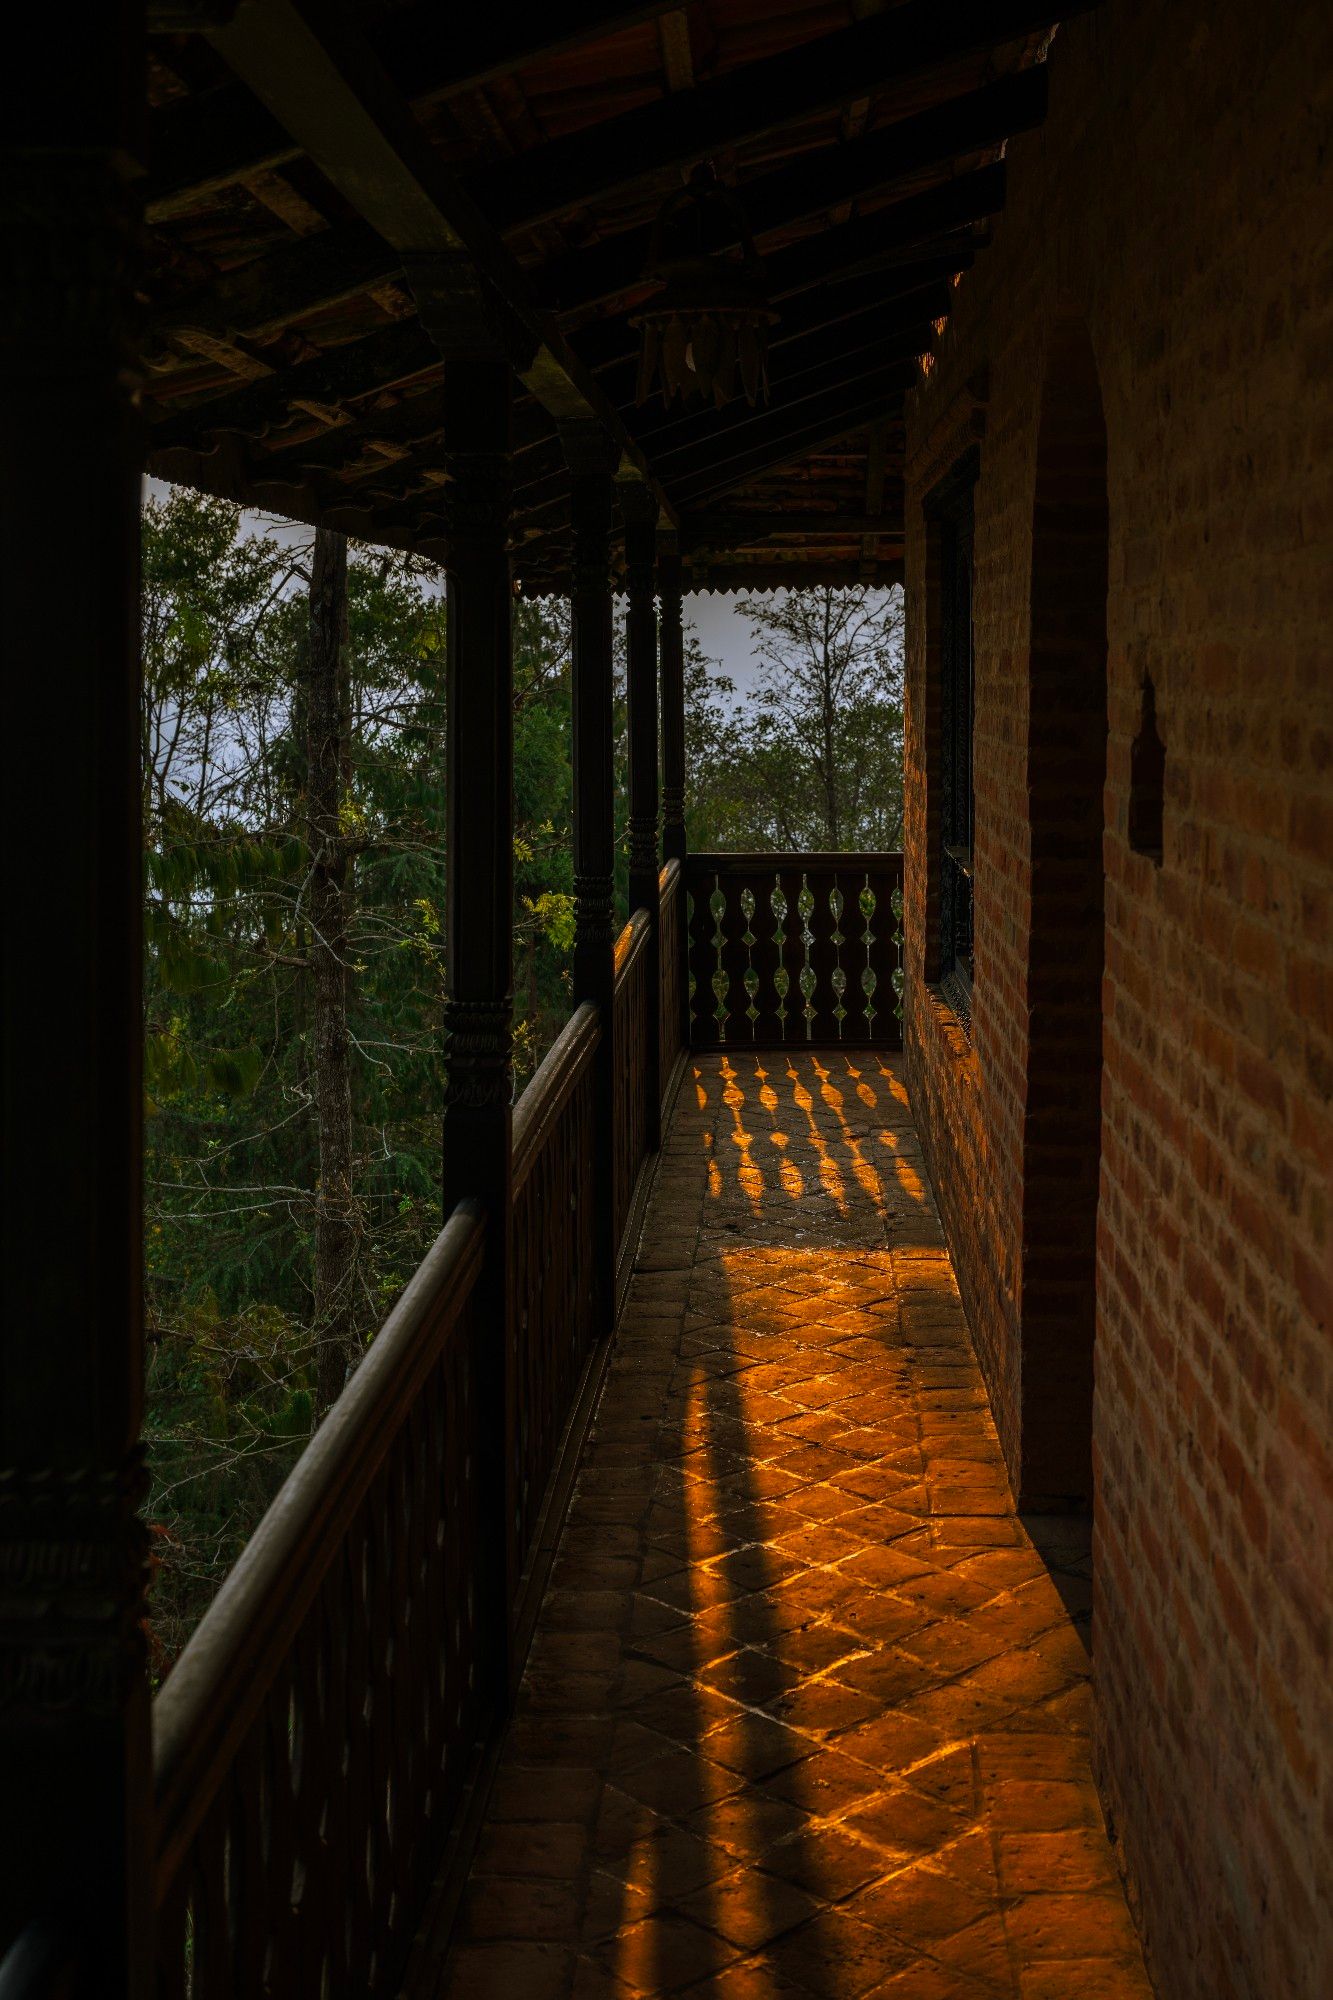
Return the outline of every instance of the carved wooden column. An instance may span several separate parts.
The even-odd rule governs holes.
[[[658,819],[658,755],[657,620],[655,604],[656,525],[660,506],[651,489],[636,482],[620,487],[628,600],[627,624],[629,901],[631,910],[646,907],[652,914],[652,927],[646,947],[648,990],[652,1000],[643,1057],[646,1116],[644,1141],[652,1153],[661,1146],[661,1095],[660,1009],[657,1003],[661,978]]]
[[[133,277],[136,219],[130,154],[142,106],[143,7],[86,9],[74,34],[60,14],[24,19],[0,158],[0,621],[6,707],[0,754],[9,837],[0,849],[5,935],[0,991],[3,1126],[0,1267],[0,1775],[7,1832],[0,1883],[0,1984],[112,2000],[147,1994],[150,1980],[151,1762],[143,1621],[147,1538],[138,1514],[146,1482],[139,1442],[143,1386],[141,1267],[141,822],[138,639],[140,437],[135,412]]]
[[[444,357],[443,415],[447,556],[446,747],[446,862],[443,1185],[445,1217],[462,1198],[480,1199],[487,1216],[482,1315],[493,1331],[484,1344],[481,1393],[495,1450],[479,1469],[486,1616],[498,1650],[496,1693],[503,1698],[510,1678],[510,1622],[517,1586],[514,1314],[512,1304],[512,959],[513,903],[512,705],[512,597],[507,549],[511,485],[510,428],[513,374],[498,327],[468,265],[454,257],[409,260],[407,267],[422,318]]]
[[[598,1287],[595,1320],[600,1336],[609,1333],[614,1322],[617,1245],[614,1226],[614,922],[613,651],[610,546],[614,477],[619,450],[594,423],[572,422],[560,432],[572,475],[571,513],[574,541],[571,597],[573,648],[573,843],[575,904],[574,999],[597,1006],[602,1028],[595,1069],[596,1261]]]
[[[677,537],[669,532],[658,535],[658,587],[660,599],[663,851],[665,859],[685,860],[686,844],[684,808],[685,748],[684,709],[684,673],[681,571]]]
[[[660,602],[663,848],[665,860],[677,859],[684,868],[687,849],[684,804],[685,766],[684,671],[681,571],[677,536],[664,532],[658,536],[658,586]],[[688,972],[688,928],[685,918],[684,883],[679,890],[682,898],[678,934],[680,955],[681,1047],[689,1049],[690,1019]]]

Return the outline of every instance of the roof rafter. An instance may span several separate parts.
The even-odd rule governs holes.
[[[896,539],[901,535],[901,521],[879,513],[872,516],[834,512],[792,511],[773,514],[742,511],[731,513],[702,513],[681,515],[680,538],[682,551],[690,554],[704,550],[730,551],[787,536],[811,537],[832,536],[845,540],[881,535]]]
[[[727,443],[736,431],[779,418],[830,388],[852,383],[889,365],[916,360],[929,344],[931,321],[922,318],[893,328],[882,328],[874,311],[867,311],[855,321],[820,330],[790,348],[788,369],[776,385],[771,403],[756,410],[743,405],[720,416],[712,407],[699,410],[636,433],[641,446],[670,479],[672,463],[681,453]]]
[[[972,262],[969,256],[907,267],[886,284],[884,272],[873,271],[843,278],[832,272],[825,283],[787,301],[770,336],[770,353],[775,353],[812,332],[851,318],[872,307],[883,315],[887,326],[909,318],[935,319],[947,311],[950,302],[948,279]],[[597,374],[603,386],[619,400],[618,385],[622,373],[637,369],[639,346],[633,334],[620,323],[596,331],[601,337],[576,340],[577,350]]]
[[[168,340],[179,327],[253,339],[270,336],[289,324],[401,276],[400,260],[381,235],[355,222],[299,241],[165,303],[153,315],[149,326],[159,340]],[[843,262],[860,263],[923,243],[941,229],[954,229],[994,213],[1004,204],[1003,166],[993,166],[960,177],[772,255],[765,266],[774,298],[824,281]],[[546,306],[572,311],[639,283],[647,236],[636,232],[526,275]],[[760,233],[805,219],[833,201],[832,175],[844,186],[848,159],[865,160],[860,140],[826,164],[817,156],[802,163],[798,175],[785,168],[746,184],[746,200],[753,224],[757,207]],[[1045,95],[1045,71],[1039,68],[957,102],[958,108],[986,98],[987,132],[1001,124],[1014,131],[1038,120]],[[920,126],[912,118],[874,137],[885,140],[897,132],[893,160],[905,171],[913,171],[919,155],[907,129]],[[955,139],[966,130],[974,141],[982,127],[969,115],[955,126]],[[927,150],[933,155],[942,138],[931,139]]]
[[[625,474],[652,478],[616,412],[562,340],[547,329],[532,308],[521,272],[439,161],[409,111],[364,44],[349,30],[315,32],[306,10],[310,0],[266,0],[263,6],[242,7],[230,22],[209,31],[212,42],[360,214],[402,258],[464,263],[532,356],[518,370],[532,394],[558,419],[594,419],[618,444]]]
[[[962,157],[981,152],[1042,121],[1049,87],[1044,64],[891,124],[867,136],[751,177],[738,186],[747,221],[757,239]],[[640,286],[651,230],[637,228],[594,248],[567,253],[532,274],[536,295],[561,314],[582,311]],[[975,218],[960,212],[968,197],[931,188],[899,205],[903,241]]]
[[[423,4],[381,15],[367,33],[375,56],[411,103],[424,104],[466,91],[546,57],[668,13],[680,0],[564,0],[564,5],[453,9]],[[188,210],[208,194],[288,163],[300,151],[283,122],[238,83],[164,107],[155,117],[152,171],[146,192],[149,221],[161,221]]]
[[[829,446],[875,419],[893,412],[897,400],[920,376],[913,364],[892,365],[857,382],[827,392],[825,397],[783,415],[785,420],[762,434],[755,434],[748,446],[731,453],[718,452],[712,462],[701,452],[694,463],[683,463],[672,471],[668,484],[679,509],[697,506],[795,458]]]
[[[673,96],[539,147],[512,160],[492,163],[469,182],[498,228],[506,231],[533,225],[730,146],[751,141],[886,87],[908,90],[963,58],[1049,28],[1061,15],[1084,10],[1092,0],[959,0],[945,8],[936,0],[901,0],[901,4],[841,31],[750,64],[692,92]]]

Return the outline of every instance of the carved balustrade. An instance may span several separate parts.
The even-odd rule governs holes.
[[[503,1720],[507,1690],[503,1638],[483,1614],[484,1565],[508,1545],[509,1627],[524,1636],[554,1540],[579,1412],[590,1405],[606,1346],[598,1313],[596,1094],[603,1016],[582,1003],[521,1097],[513,1115],[510,1327],[502,1440],[480,1391],[499,1331],[480,1282],[487,1225],[479,1203],[461,1203],[296,1467],[186,1649],[154,1707],[157,1822],[158,1989],[161,2000],[397,1993],[409,1944]],[[652,1153],[649,1036],[659,1035],[664,1084],[682,1052],[688,1012],[691,1044],[900,1043],[902,864],[900,855],[697,855],[661,870],[657,910],[637,909],[614,946],[612,1220],[624,1283]],[[478,1474],[502,1449],[513,1516],[502,1528],[488,1515],[498,1483]]]
[[[902,855],[898,854],[693,854],[687,861],[691,1046],[814,1044],[901,1045],[902,941]]]
[[[586,1003],[579,1007],[522,1095],[515,1112],[513,1144],[513,1256],[515,1365],[512,1370],[511,1449],[514,1455],[517,1549],[511,1572],[518,1576],[527,1560],[565,1425],[596,1337],[593,1311],[595,1254],[593,1149],[594,1055],[601,1034],[596,1010]]]
[[[494,1334],[473,1310],[485,1228],[479,1209],[459,1205],[355,1374],[289,1477],[186,1648],[154,1706],[159,2000],[392,1993],[496,1699],[495,1677],[475,1611],[480,1531],[474,1491],[480,1454],[495,1445],[480,1434],[476,1379],[480,1341]]]

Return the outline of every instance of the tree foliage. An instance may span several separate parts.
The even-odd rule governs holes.
[[[143,614],[147,1144],[146,1185],[149,1434],[158,1561],[154,1630],[168,1659],[250,1531],[311,1428],[315,1410],[314,1240],[320,1179],[312,1018],[312,914],[318,861],[310,839],[302,694],[309,643],[309,542],[250,536],[228,504],[181,491],[145,509]],[[349,770],[338,813],[349,886],[343,943],[351,1052],[352,1168],[358,1247],[349,1325],[355,1348],[371,1337],[439,1227],[443,862],[444,603],[436,576],[394,555],[360,550],[348,562]],[[568,658],[561,624],[534,605],[518,606],[516,654],[516,958],[520,1070],[527,1075],[566,1017],[571,916]]]
[[[687,659],[687,774],[691,845],[699,849],[747,848],[796,851],[890,850],[900,845],[902,802],[902,593],[857,589],[818,590],[742,600],[738,608],[751,625],[756,676],[746,705],[736,705],[734,682],[710,675],[696,647]]]
[[[339,1337],[351,1362],[376,1331],[440,1225],[441,1018],[443,993],[445,604],[439,574],[405,557],[354,546],[347,551],[345,636],[339,642],[337,783],[317,781],[310,706],[320,698],[311,653],[312,536],[300,530],[255,535],[229,503],[178,491],[144,510],[143,695],[148,1423],[157,1565],[151,1608],[159,1668],[165,1671],[310,1434],[321,1400],[316,1252],[321,1195],[317,975],[341,968],[349,1116],[343,1199],[355,1244]],[[901,649],[897,600],[846,591],[746,605],[756,640],[757,686],[744,707],[687,631],[687,810],[694,847],[891,846],[900,821]],[[571,678],[567,606],[514,600],[515,1060],[520,1089],[569,1015],[573,931]],[[618,826],[626,816],[624,660],[618,618],[615,705]],[[340,869],[335,948],[329,952],[329,857]],[[616,873],[620,913],[626,915],[623,840]]]

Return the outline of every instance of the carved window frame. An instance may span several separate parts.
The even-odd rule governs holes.
[[[965,1027],[970,1024],[974,973],[973,930],[973,889],[975,669],[974,598],[975,492],[980,470],[980,451],[975,447],[962,455],[927,495],[923,504],[930,553],[928,617],[933,628],[931,652],[937,678],[929,778],[934,799],[931,869],[935,883],[936,929],[930,954],[935,986]]]

